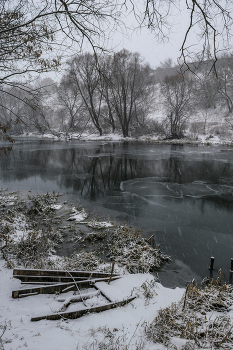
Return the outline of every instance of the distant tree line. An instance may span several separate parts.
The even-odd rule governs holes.
[[[68,61],[65,71],[59,83],[55,83],[52,79],[48,78],[29,87],[34,91],[33,95],[26,89],[15,87],[6,87],[7,91],[0,91],[0,123],[6,125],[19,116],[21,121],[10,130],[13,134],[25,132],[36,131],[42,134],[49,132],[57,135],[61,132],[66,134],[75,133],[81,135],[85,132],[97,132],[100,136],[107,133],[121,133],[124,137],[160,133],[163,137],[178,138],[183,137],[190,116],[201,111],[201,117],[203,124],[203,134],[205,129],[211,109],[219,105],[224,113],[224,119],[232,128],[233,98],[233,59],[231,55],[226,55],[217,61],[217,73],[210,70],[208,60],[196,62],[192,67],[192,72],[182,72],[178,66],[173,67],[169,59],[165,62],[160,69],[154,70],[146,64],[138,53],[133,53],[124,49],[113,54],[103,54],[99,55],[87,53],[77,55]],[[159,106],[162,110],[165,118],[157,120],[156,115]],[[161,70],[163,74],[162,79],[158,79],[158,72],[161,76]]]
[[[108,36],[118,28],[124,26],[130,13],[136,20],[131,29],[147,27],[158,41],[169,38],[174,23],[173,19],[180,10],[189,19],[180,48],[180,60],[184,69],[190,70],[191,64],[188,60],[193,58],[198,50],[201,62],[208,56],[211,62],[210,69],[216,71],[218,55],[221,50],[231,50],[232,20],[232,7],[229,1],[182,1],[142,0],[139,7],[136,0],[87,0],[83,1],[69,0],[1,0],[0,8],[0,138],[13,142],[10,133],[36,129],[40,132],[62,130],[68,132],[77,127],[77,123],[71,124],[78,118],[80,131],[93,127],[101,134],[111,128],[115,131],[121,131],[124,136],[134,133],[141,133],[145,128],[152,131],[154,126],[161,127],[149,119],[151,107],[153,110],[153,97],[147,105],[147,100],[152,94],[153,84],[150,80],[153,74],[146,75],[147,66],[142,63],[139,56],[123,52],[108,56],[98,57],[99,63],[88,68],[88,74],[94,74],[85,83],[83,71],[75,69],[75,60],[95,60],[97,53],[105,52]],[[74,93],[75,104],[69,95],[68,103],[56,90],[50,98],[43,87],[29,84],[33,76],[59,69],[69,55],[73,55],[75,50],[82,51],[87,43],[95,56],[79,55],[68,64],[66,88],[76,80],[77,97]],[[218,92],[231,111],[232,107],[228,88],[224,89],[224,75],[222,78],[223,86],[219,83]],[[178,114],[169,108],[166,129],[176,124]],[[133,71],[137,66],[144,71],[135,75]],[[65,109],[60,108],[55,101],[63,102]],[[178,130],[185,123],[179,122],[174,128]],[[71,123],[67,123],[66,108],[71,119]],[[109,75],[104,73],[105,69],[111,68]],[[193,40],[192,32],[196,34],[197,39]],[[141,93],[146,85],[145,96]],[[128,68],[129,76],[123,72]],[[186,118],[182,111],[182,121]],[[149,83],[143,80],[147,76]],[[175,136],[174,132],[170,130],[171,135]],[[165,99],[172,100],[167,95]]]

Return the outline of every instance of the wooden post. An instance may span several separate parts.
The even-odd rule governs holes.
[[[211,260],[209,268],[211,270],[213,270],[214,262],[214,257],[211,257]]]
[[[155,230],[153,233],[152,240],[151,244],[154,249],[155,245]]]
[[[231,265],[230,272],[233,273],[233,258],[231,258]]]

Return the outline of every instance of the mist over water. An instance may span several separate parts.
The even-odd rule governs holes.
[[[63,142],[55,143],[29,139],[29,140],[17,139],[12,151],[7,157],[2,153],[0,157],[0,187],[23,190],[44,191],[55,191],[66,194],[72,201],[86,206],[91,209],[95,209],[103,215],[110,216],[141,228],[143,236],[147,238],[156,230],[156,243],[161,245],[161,250],[172,256],[184,282],[191,278],[200,279],[210,274],[208,268],[211,256],[215,256],[215,269],[218,270],[221,266],[228,279],[230,267],[230,260],[233,256],[233,148],[222,146],[201,146],[159,145],[150,143],[76,142]]]

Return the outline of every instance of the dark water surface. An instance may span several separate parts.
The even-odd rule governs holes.
[[[124,222],[135,225],[143,230],[143,236],[148,237],[156,230],[156,243],[161,245],[161,250],[175,258],[175,264],[170,269],[175,268],[179,270],[179,279],[170,271],[166,276],[179,284],[195,277],[198,281],[209,274],[210,256],[215,256],[215,272],[221,267],[229,279],[230,261],[233,256],[233,148],[222,146],[201,146],[159,145],[148,143],[78,142],[79,141],[54,143],[46,141],[17,139],[11,152],[7,157],[3,154],[0,155],[0,187],[12,189],[42,191],[55,191],[67,194],[70,199],[91,209],[95,209],[103,215],[114,217]]]

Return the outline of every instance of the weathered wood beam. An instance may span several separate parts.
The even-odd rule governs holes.
[[[96,313],[112,309],[119,306],[123,306],[135,299],[137,297],[131,297],[127,299],[119,302],[114,302],[110,303],[100,306],[83,309],[77,311],[67,312],[54,313],[54,314],[40,316],[34,317],[31,318],[31,321],[37,321],[45,319],[48,320],[57,320],[61,318],[68,319],[75,319],[80,317],[88,313]]]
[[[81,277],[67,276],[69,277],[63,276],[43,276],[25,275],[13,275],[13,277],[19,279],[23,282],[41,282],[39,283],[43,284],[43,282],[48,282],[63,283],[75,281],[80,281],[85,280],[88,278],[86,277]]]
[[[97,278],[94,280],[86,280],[82,281],[65,283],[61,283],[43,286],[17,290],[16,291],[12,291],[12,298],[16,298],[20,297],[21,294],[25,294],[32,295],[32,293],[45,294],[52,294],[56,292],[61,293],[68,291],[74,290],[78,289],[76,287],[76,284],[80,289],[83,288],[87,288],[94,285],[95,282],[108,281],[109,279],[108,277],[105,277],[101,278]],[[112,279],[116,279],[120,278],[120,276],[116,276]]]
[[[13,270],[13,275],[15,278],[19,278],[17,276],[23,275],[23,276],[27,275],[32,276],[58,276],[63,277],[61,276],[67,277],[71,277],[69,276],[76,277],[84,277],[88,279],[91,277],[94,278],[106,277],[110,277],[111,273],[102,272],[94,271],[77,271],[57,270],[52,270],[32,269],[17,269],[17,268]],[[113,276],[118,276],[118,274],[113,274]]]

